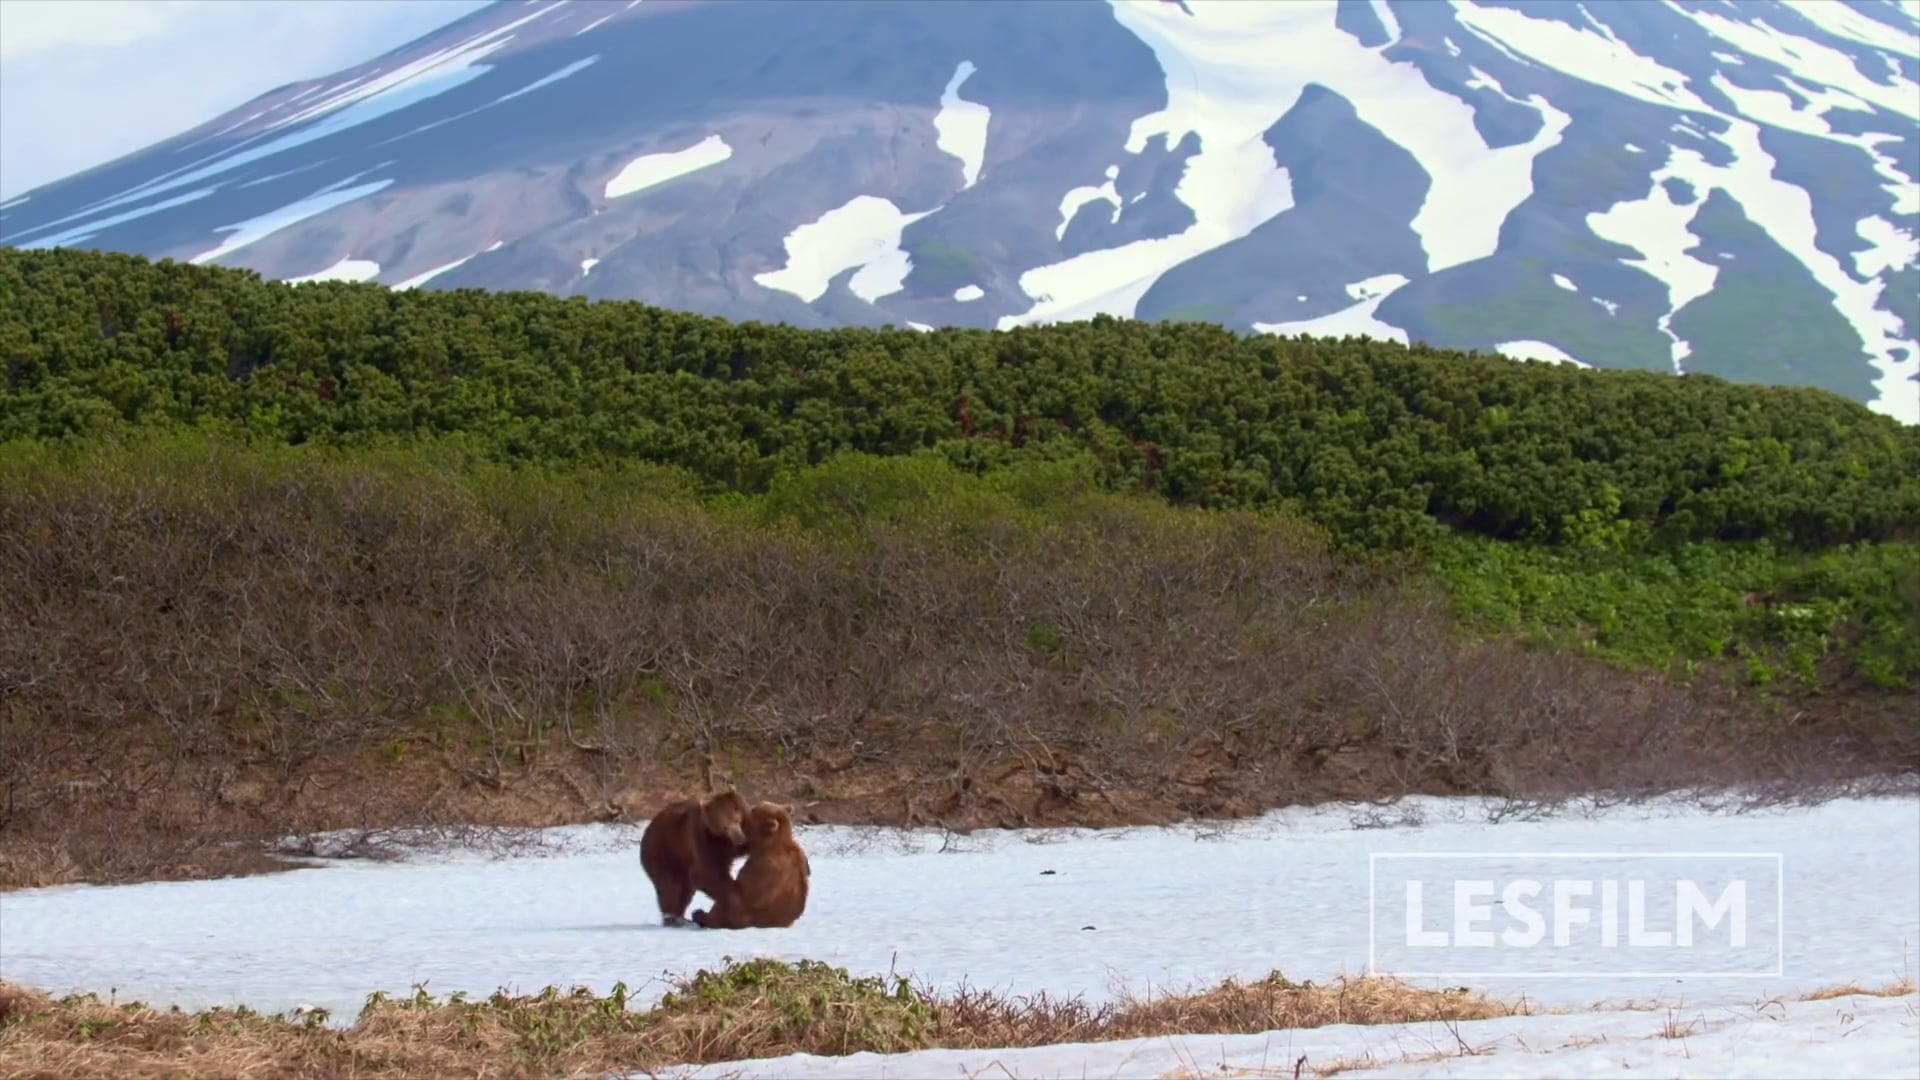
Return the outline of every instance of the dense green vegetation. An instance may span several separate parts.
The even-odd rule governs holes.
[[[982,489],[1041,501],[1063,491],[1140,492],[1181,504],[1305,515],[1347,552],[1425,553],[1470,623],[1570,643],[1623,663],[1685,672],[1701,661],[1736,659],[1749,682],[1816,685],[1835,677],[1893,689],[1919,671],[1920,432],[1828,394],[1632,372],[1597,372],[1368,342],[1242,337],[1199,322],[1151,325],[1110,320],[1005,333],[786,329],[531,293],[393,292],[374,285],[268,283],[249,272],[86,252],[0,250],[0,440],[78,446],[150,432],[194,430],[233,444],[376,448],[603,476],[646,465],[691,495],[751,497],[812,527],[918,500],[982,522],[1010,512],[959,492],[963,474],[1002,478]]]
[[[1705,542],[1648,552],[1573,552],[1463,538],[1450,542],[1433,560],[1460,614],[1475,626],[1524,630],[1533,639],[1588,651],[1615,663],[1688,676],[1721,659],[1734,665],[1725,673],[1744,685],[1773,688],[1854,685],[1894,691],[1911,688],[1920,672],[1920,546],[1908,543],[1851,544],[1812,553],[1781,552],[1766,541],[1738,544]]]
[[[0,251],[0,439],[88,437],[131,428],[200,427],[278,442],[358,445],[450,435],[488,459],[546,464],[640,461],[683,467],[717,490],[764,492],[779,474],[851,450],[888,457],[926,449],[969,471],[993,471],[1019,460],[1093,455],[1099,484],[1201,506],[1292,510],[1328,528],[1346,549],[1423,549],[1451,530],[1505,540],[1634,548],[1692,540],[1767,540],[1779,548],[1809,550],[1844,542],[1920,538],[1920,433],[1829,393],[1636,372],[1589,371],[1371,342],[1244,337],[1204,323],[1146,324],[1114,320],[1009,331],[806,331],[530,293],[390,291],[376,285],[263,283],[254,273],[71,251]]]

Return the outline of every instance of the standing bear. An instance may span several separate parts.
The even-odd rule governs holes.
[[[790,926],[801,916],[807,903],[810,878],[810,863],[794,836],[789,810],[781,805],[763,802],[752,807],[747,824],[747,859],[736,878],[735,888],[724,895],[716,894],[711,910],[695,911],[692,921],[705,928],[781,928]]]
[[[736,792],[730,789],[713,795],[704,802],[693,799],[672,800],[651,819],[641,839],[640,860],[655,889],[664,925],[674,926],[686,925],[685,913],[696,889],[707,894],[717,906],[728,901],[735,889],[732,868],[734,861],[751,849],[745,829],[749,813],[747,802]]]

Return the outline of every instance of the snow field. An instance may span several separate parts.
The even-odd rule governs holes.
[[[316,1004],[348,1023],[372,990],[402,993],[423,982],[433,994],[584,985],[602,993],[624,980],[642,1007],[664,990],[660,977],[756,956],[824,961],[863,975],[898,970],[930,985],[1112,999],[1117,993],[1168,994],[1284,971],[1291,979],[1320,981],[1369,970],[1373,852],[1780,852],[1785,870],[1784,977],[1732,974],[1645,978],[1612,975],[1421,980],[1572,1010],[1646,1000],[1708,1010],[1845,983],[1880,984],[1912,975],[1920,918],[1920,798],[1838,801],[1814,809],[1722,815],[1658,806],[1487,824],[1483,801],[1423,799],[1386,812],[1419,814],[1424,822],[1377,827],[1352,817],[1371,808],[1324,807],[1276,812],[1248,822],[1169,829],[1017,831],[948,838],[932,832],[820,827],[800,830],[815,874],[808,913],[791,929],[725,932],[663,927],[637,856],[638,826],[550,829],[548,853],[497,859],[470,853],[427,855],[402,863],[343,862],[259,877],[107,887],[64,887],[0,894],[0,977],[53,991],[113,989],[122,998],[190,1008],[239,1003],[270,1012]]]

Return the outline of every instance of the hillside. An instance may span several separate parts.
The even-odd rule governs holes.
[[[1001,332],[807,331],[531,293],[401,293],[370,285],[277,286],[253,274],[82,253],[0,251],[0,342],[9,363],[0,438],[68,436],[128,426],[217,426],[286,442],[361,445],[395,437],[451,436],[495,461],[639,461],[685,468],[710,485],[758,493],[779,473],[848,450],[889,456],[925,450],[970,470],[1073,454],[1090,456],[1103,487],[1141,490],[1202,507],[1293,508],[1362,547],[1418,545],[1445,529],[1554,543],[1764,538],[1793,547],[1914,536],[1920,517],[1920,432],[1825,393],[1578,369],[1363,340],[1288,339],[1235,334],[1207,324],[1145,324],[1112,320]]]
[[[1370,342],[1239,336],[1210,325],[1111,321],[1000,332],[787,329],[538,293],[396,292],[371,284],[265,282],[252,272],[68,251],[0,251],[0,567],[1,883],[204,875],[258,865],[259,844],[291,832],[641,817],[666,794],[718,781],[796,802],[805,820],[986,826],[1174,821],[1340,797],[1466,792],[1530,801],[1600,791],[1625,798],[1732,785],[1772,799],[1920,770],[1920,431],[1828,393],[1508,360]]]
[[[1826,389],[1914,424],[1920,412],[1920,5],[1911,0],[1411,2],[1407,0],[1148,0],[1014,5],[841,0],[502,1],[358,67],[286,85],[186,133],[0,205],[0,242],[30,248],[75,246],[255,269],[273,278],[376,281],[398,288],[532,290],[803,327],[1013,328],[1104,314],[1153,322],[1202,320],[1261,334],[1349,334],[1624,369]]]

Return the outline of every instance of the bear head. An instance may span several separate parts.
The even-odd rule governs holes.
[[[729,790],[714,795],[703,804],[702,813],[707,829],[715,835],[727,837],[735,845],[744,846],[748,844],[747,825],[750,811],[747,803],[737,792]]]

